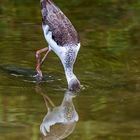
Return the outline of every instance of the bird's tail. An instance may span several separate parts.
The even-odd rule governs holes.
[[[40,0],[41,7],[42,19],[43,24],[46,25],[47,23],[47,18],[46,20],[47,16],[47,12],[48,14],[47,8],[47,4],[51,4],[52,1],[50,0]]]

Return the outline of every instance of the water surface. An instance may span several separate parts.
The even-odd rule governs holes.
[[[140,103],[140,42],[140,24],[140,0],[127,0],[123,1],[119,0],[73,0],[68,2],[65,0],[54,1],[66,14],[75,26],[80,35],[82,45],[75,66],[75,73],[79,78],[83,87],[81,91],[73,101],[73,103],[79,116],[79,120],[72,134],[64,139],[71,140],[140,140],[140,113],[139,109]],[[18,0],[1,0],[0,5],[0,90],[0,140],[30,140],[28,139],[34,140],[43,139],[40,130],[40,125],[46,113],[46,107],[43,98],[36,91],[36,83],[32,76],[34,74],[35,64],[35,51],[47,46],[47,45],[44,39],[41,27],[41,18],[39,1],[35,0],[26,0],[22,1]],[[39,85],[57,106],[61,104],[67,85],[62,66],[58,58],[54,53],[50,53],[46,62],[42,68],[45,78]]]

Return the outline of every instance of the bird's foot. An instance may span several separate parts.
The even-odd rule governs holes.
[[[41,71],[37,71],[37,74],[33,76],[37,81],[38,82],[42,81],[43,77],[42,72]]]

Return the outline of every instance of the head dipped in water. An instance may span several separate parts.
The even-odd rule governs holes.
[[[76,78],[72,79],[71,79],[68,84],[68,88],[70,91],[77,92],[80,90],[80,81]]]

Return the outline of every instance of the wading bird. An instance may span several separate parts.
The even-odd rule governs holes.
[[[42,22],[42,27],[46,41],[48,42],[48,47],[42,49],[37,51],[36,54],[36,58],[37,62],[36,69],[37,73],[36,78],[39,80],[41,80],[43,76],[41,70],[41,66],[45,60],[48,54],[51,50],[55,52],[56,54],[60,59],[63,65],[66,77],[68,84],[68,89],[72,91],[76,91],[80,89],[80,83],[79,81],[73,72],[73,66],[75,62],[78,52],[80,48],[80,44],[79,37],[77,32],[70,21],[58,7],[51,1],[53,0],[40,0],[41,4]],[[43,53],[44,51],[45,54],[41,61],[41,53]]]

